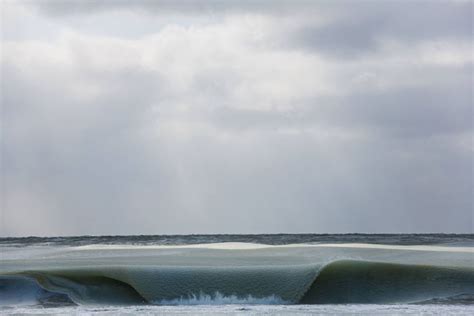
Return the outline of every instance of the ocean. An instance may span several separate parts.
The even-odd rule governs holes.
[[[0,314],[49,314],[122,315],[145,314],[180,315],[389,315],[407,314],[428,315],[474,315],[474,234],[276,234],[272,235],[187,235],[165,236],[99,236],[0,238]]]

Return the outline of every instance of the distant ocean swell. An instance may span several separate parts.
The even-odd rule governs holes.
[[[289,304],[390,303],[416,303],[421,302],[474,304],[474,268],[445,267],[386,263],[351,260],[337,260],[324,265],[308,265],[233,267],[210,267],[200,266],[182,267],[144,266],[112,267],[108,266],[89,268],[57,270],[38,270],[18,271],[0,276],[0,296],[3,300],[2,304],[38,304],[46,306],[67,305],[128,305],[151,304],[161,305],[224,304]]]

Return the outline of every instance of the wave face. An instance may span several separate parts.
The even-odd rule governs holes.
[[[334,304],[357,303],[411,303],[455,297],[462,297],[464,303],[469,302],[474,295],[474,269],[394,264],[375,262],[344,260],[339,260],[321,267],[309,265],[277,267],[266,266],[258,267],[229,267],[223,268],[193,267],[136,267],[127,269],[109,268],[70,270],[26,271],[9,276],[0,278],[0,292],[4,302],[20,301],[41,304],[56,302],[67,304],[96,304],[128,305],[151,304],[169,305],[258,304]]]
[[[424,304],[456,304],[467,305],[474,302],[474,267],[473,263],[474,247],[468,244],[452,246],[445,245],[381,245],[355,243],[349,244],[299,244],[282,246],[242,243],[220,243],[207,245],[175,246],[122,245],[52,246],[0,247],[0,305],[7,306],[37,305],[44,306],[83,305],[193,305],[262,304],[266,305],[299,304],[379,304],[403,303]]]
[[[345,260],[332,263],[324,267],[316,280],[300,302],[310,304],[373,303],[413,303],[438,298],[444,298],[469,293],[474,293],[474,270],[465,268],[453,268],[430,266],[394,264],[386,263]]]
[[[256,304],[281,303],[297,303],[311,285],[317,275],[317,269],[313,266],[264,267],[228,267],[224,268],[208,267],[136,267],[127,269],[107,268],[72,270],[34,271],[22,272],[18,275],[22,278],[30,278],[36,281],[40,287],[49,292],[67,295],[74,302],[78,304],[140,304],[147,303],[170,304],[218,301],[230,303],[235,302],[247,302]]]

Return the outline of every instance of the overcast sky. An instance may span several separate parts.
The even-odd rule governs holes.
[[[1,236],[115,234],[392,232],[473,232],[473,62],[472,39],[473,2],[467,1],[65,1],[14,1],[2,1],[1,90]]]

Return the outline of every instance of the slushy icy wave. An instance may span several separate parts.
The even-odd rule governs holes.
[[[89,305],[128,305],[151,304],[165,305],[220,304],[281,304],[398,303],[436,302],[453,303],[460,300],[464,304],[473,304],[474,290],[474,268],[467,266],[445,266],[395,263],[348,259],[330,261],[323,264],[318,263],[290,264],[266,264],[267,260],[250,264],[236,260],[232,265],[208,265],[201,263],[192,264],[192,259],[185,265],[154,265],[143,255],[138,263],[128,264],[108,264],[91,262],[91,264],[64,264],[63,268],[44,266],[40,268],[14,269],[2,273],[0,277],[0,297],[3,304],[15,305],[22,304],[42,304],[47,306],[68,304]],[[74,262],[74,258],[67,259]]]

